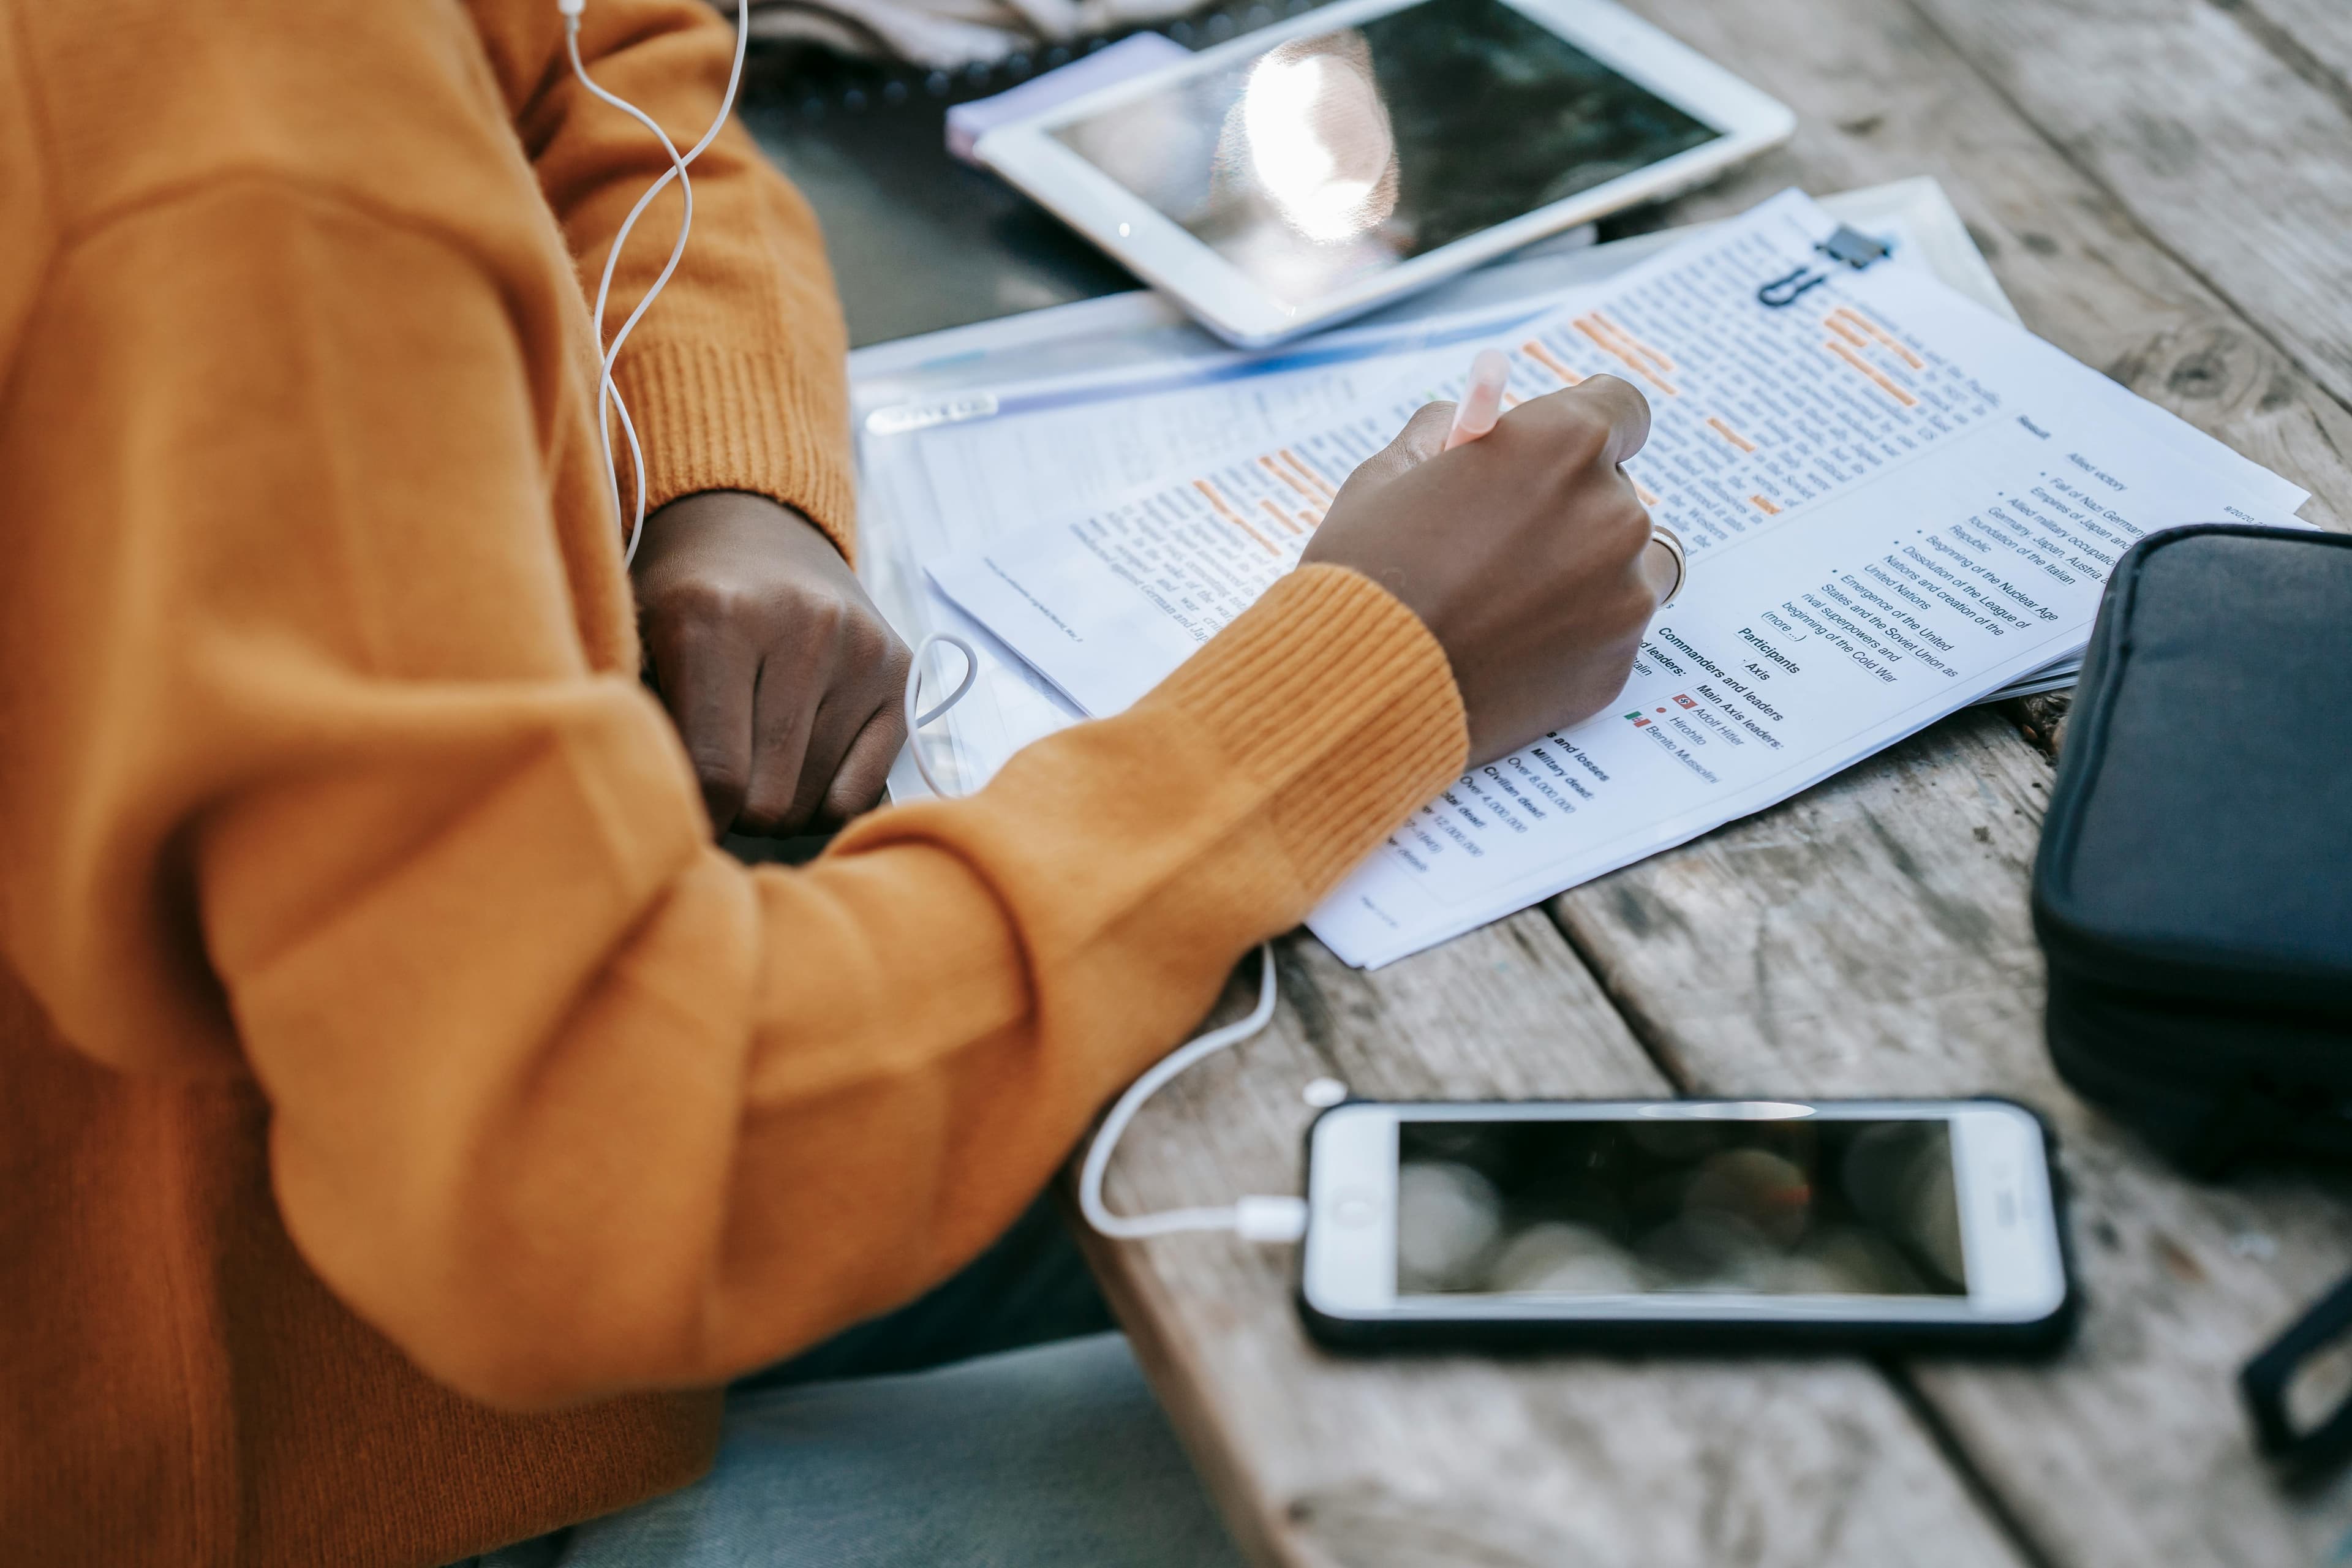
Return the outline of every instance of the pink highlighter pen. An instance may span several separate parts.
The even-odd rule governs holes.
[[[1443,448],[1447,450],[1481,438],[1492,431],[1500,417],[1502,395],[1509,374],[1509,359],[1501,352],[1491,348],[1480,351],[1474,359],[1466,384]]]

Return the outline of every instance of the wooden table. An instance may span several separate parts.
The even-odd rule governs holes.
[[[1291,1306],[1291,1258],[1212,1236],[1094,1247],[1096,1268],[1246,1552],[1262,1563],[1353,1568],[1506,1568],[1560,1564],[2011,1564],[2075,1568],[2251,1568],[2352,1560],[2352,1480],[2290,1498],[2266,1478],[2248,1446],[2231,1381],[2238,1361],[2352,1264],[2352,1182],[2287,1173],[2204,1187],[2186,1182],[2054,1079],[2041,1039],[2042,971],[2025,902],[2062,703],[1966,712],[1788,804],[1382,972],[1350,972],[1303,932],[1280,944],[1284,1005],[1269,1035],[1178,1081],[1123,1144],[1112,1200],[1132,1210],[1297,1187],[1305,1081],[1327,1073],[1373,1097],[2014,1094],[2046,1110],[2063,1136],[2087,1312],[2074,1349],[2045,1367],[1915,1360],[1334,1360],[1304,1342]],[[1624,0],[1801,112],[1792,146],[1662,214],[1658,223],[1730,214],[1790,184],[1831,192],[1924,173],[1941,179],[2030,328],[2315,492],[2304,515],[2328,529],[2352,523],[2352,0]]]

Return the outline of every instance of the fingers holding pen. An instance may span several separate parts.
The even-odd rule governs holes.
[[[1645,446],[1651,426],[1651,410],[1646,397],[1630,384],[1613,375],[1596,375],[1572,385],[1519,404],[1498,420],[1490,437],[1538,440],[1553,444],[1560,456],[1575,467],[1614,468],[1630,459]]]
[[[1643,563],[1652,525],[1621,461],[1639,450],[1649,428],[1647,402],[1627,383],[1598,375],[1580,385],[1517,405],[1480,438],[1429,458],[1426,443],[1452,429],[1455,410],[1441,404],[1423,410],[1394,444],[1352,476],[1306,549],[1306,560],[1349,566],[1387,587],[1424,622],[1444,649],[1467,708],[1474,758],[1492,758],[1551,728],[1590,716],[1620,690],[1657,597],[1656,578]]]
[[[1647,442],[1651,414],[1646,398],[1628,382],[1600,374],[1572,386],[1502,409],[1509,368],[1507,357],[1494,349],[1478,354],[1461,401],[1433,401],[1416,410],[1391,443],[1359,466],[1348,483],[1360,489],[1385,485],[1445,452],[1506,433],[1513,448],[1530,443],[1549,447],[1571,468],[1616,466],[1630,458]]]
[[[1598,416],[1605,421],[1610,437],[1601,459],[1612,465],[1622,465],[1644,448],[1651,430],[1652,410],[1647,397],[1633,384],[1615,375],[1596,375],[1566,392],[1581,395],[1598,406]]]

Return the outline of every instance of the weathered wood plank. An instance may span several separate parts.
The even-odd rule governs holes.
[[[2052,1114],[2066,1142],[2088,1310],[2080,1343],[2053,1366],[1920,1365],[1917,1382],[1974,1465],[2053,1560],[2068,1564],[2242,1565],[2318,1561],[2352,1524],[2352,1483],[2290,1500],[2260,1474],[2233,1398],[2235,1364],[2352,1261],[2352,1184],[2286,1177],[2207,1189],[2189,1185],[2055,1080],[2041,1039],[2041,967],[2023,899],[2049,773],[1997,719],[1981,714],[1961,717],[1783,807],[1556,900],[1555,914],[1647,1038],[1690,1089],[1724,1092],[2017,1095]]]
[[[1497,1363],[1467,1357],[1338,1360],[1305,1341],[1291,1305],[1292,1258],[1218,1237],[1183,1237],[1137,1246],[1088,1241],[1095,1265],[1181,1430],[1245,1546],[1260,1562],[1326,1568],[1675,1568],[1721,1564],[2004,1564],[2019,1560],[1880,1374],[1856,1361],[1638,1361],[1585,1358]],[[1283,1010],[1269,1034],[1175,1083],[1130,1131],[1110,1183],[1113,1204],[1129,1211],[1297,1188],[1306,1081],[1330,1073],[1364,1094],[1392,1098],[1664,1094],[1668,1087],[1553,927],[1533,911],[1372,975],[1349,970],[1304,935],[1284,942]]]
[[[1910,0],[2039,127],[2128,207],[2137,220],[2266,331],[2343,403],[2352,400],[2352,109],[2292,68],[2236,17],[2203,0]]]
[[[2239,19],[2274,55],[2348,110],[2352,110],[2352,8],[2336,0],[2210,0]]]

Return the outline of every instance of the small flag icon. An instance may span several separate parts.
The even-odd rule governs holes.
[[[1676,694],[1672,700],[1685,710],[1694,709],[1698,705],[1695,700],[1685,694]]]

